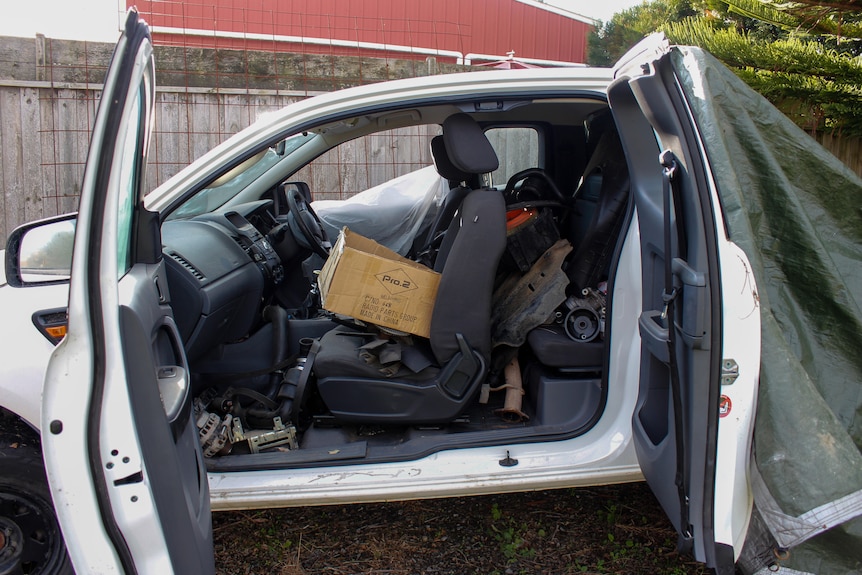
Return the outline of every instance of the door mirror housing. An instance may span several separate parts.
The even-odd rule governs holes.
[[[54,217],[22,225],[17,228],[11,233],[7,242],[5,257],[6,282],[12,287],[23,287],[64,283],[69,281],[77,215],[73,213]]]

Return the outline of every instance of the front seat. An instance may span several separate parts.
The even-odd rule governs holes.
[[[505,202],[498,190],[478,189],[465,195],[446,232],[437,260],[441,275],[428,339],[416,337],[394,339],[388,345],[399,348],[395,363],[369,356],[369,347],[380,343],[379,336],[341,326],[323,336],[313,366],[321,398],[334,416],[344,422],[391,424],[431,424],[448,422],[456,418],[475,396],[486,374],[491,352],[490,320],[493,285],[498,264],[506,244]],[[458,114],[444,122],[444,134],[449,157],[460,170],[471,175],[481,175],[496,169],[498,162],[496,154],[478,124],[465,114]]]
[[[446,149],[443,134],[433,137],[430,143],[430,148],[435,168],[439,175],[448,181],[450,188],[444,199],[430,228],[415,239],[407,256],[433,268],[434,251],[439,245],[440,237],[450,224],[454,215],[466,196],[472,189],[465,184],[471,175],[458,169],[452,162]]]

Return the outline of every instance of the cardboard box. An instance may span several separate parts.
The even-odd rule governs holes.
[[[352,232],[345,227],[342,231],[319,275],[318,282],[324,309],[356,318],[360,320],[429,338],[431,318],[438,287],[440,275],[427,267],[407,259],[368,238]]]

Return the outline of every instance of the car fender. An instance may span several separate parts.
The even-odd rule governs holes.
[[[4,270],[0,290],[0,317],[4,318],[0,332],[0,346],[3,370],[0,374],[0,406],[16,414],[36,429],[41,429],[40,418],[42,387],[49,357],[55,346],[38,330],[33,321],[34,314],[40,310],[66,307],[68,300],[68,284],[33,286],[19,288],[11,287],[6,283]],[[0,252],[4,257],[6,252]]]

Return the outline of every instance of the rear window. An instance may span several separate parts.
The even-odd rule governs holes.
[[[539,163],[539,138],[538,131],[531,127],[499,127],[489,129],[485,133],[497,154],[499,161],[499,168],[492,173],[492,182],[495,187],[503,187],[511,176],[525,169],[542,167]]]

